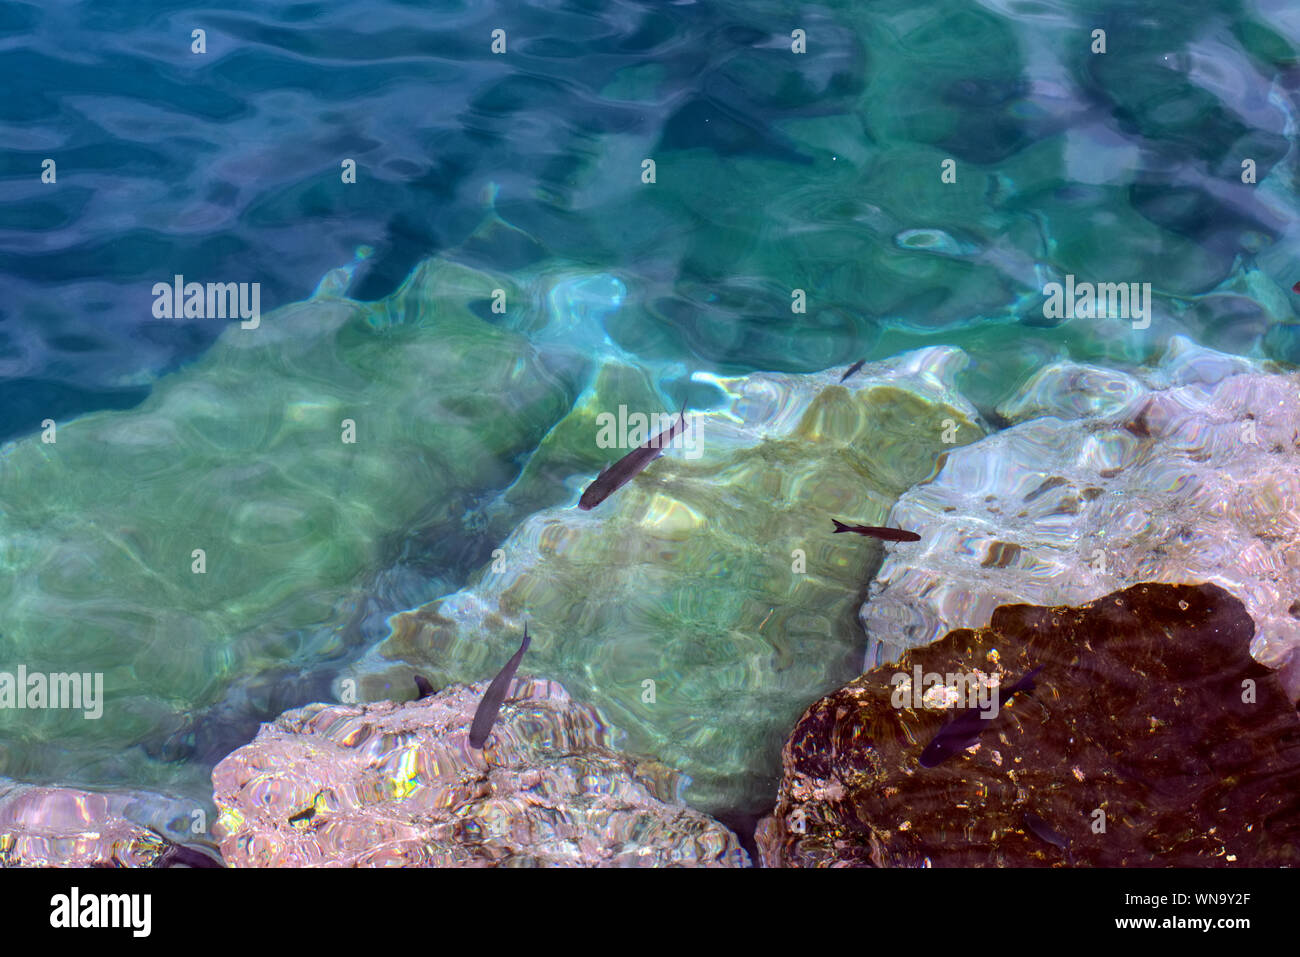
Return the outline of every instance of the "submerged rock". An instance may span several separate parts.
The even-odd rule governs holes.
[[[620,753],[609,745],[616,732],[602,725],[594,710],[575,703],[557,682],[516,678],[484,750],[469,748],[468,731],[487,684],[451,687],[420,701],[349,706],[313,705],[287,712],[261,729],[255,741],[224,759],[213,771],[215,800],[222,813],[216,827],[225,859],[233,866],[439,866],[462,865],[565,866],[746,866],[749,859],[730,830],[680,803],[681,778],[670,768]]]
[[[1259,661],[1279,669],[1293,699],[1300,690],[1300,458],[1300,376],[1269,374],[1252,361],[1215,353],[1176,339],[1160,366],[1138,376],[1065,362],[1043,369],[1001,413],[1019,424],[950,453],[937,476],[902,495],[889,522],[919,532],[923,541],[893,548],[872,584],[860,617],[870,639],[866,667],[895,658],[903,649],[931,642],[952,627],[982,627],[997,606],[1013,602],[1078,604],[1139,581],[1211,581],[1240,597],[1257,625],[1252,652]]]
[[[176,865],[216,867],[222,865],[213,855],[179,843],[192,839],[191,824],[198,819],[193,804],[168,795],[132,790],[88,791],[70,788],[36,786],[0,780],[0,867],[163,867]]]
[[[835,687],[855,673],[862,640],[854,618],[863,582],[881,553],[880,543],[832,533],[831,518],[879,525],[899,492],[932,473],[940,452],[982,435],[976,411],[956,393],[952,379],[967,360],[959,350],[935,347],[867,366],[840,385],[841,368],[814,375],[757,374],[738,378],[694,377],[722,394],[721,408],[697,416],[698,451],[671,450],[591,512],[571,507],[596,468],[574,479],[569,506],[542,509],[513,530],[493,562],[466,589],[393,618],[391,634],[361,677],[365,696],[376,700],[407,684],[411,665],[442,683],[490,677],[516,648],[525,616],[534,640],[525,665],[554,675],[628,733],[628,748],[657,756],[691,777],[689,801],[710,813],[761,810],[776,780],[783,735],[811,697]],[[617,413],[618,404],[594,389],[552,433],[593,456],[596,444],[595,412]],[[562,450],[547,448],[549,462],[563,461]],[[622,449],[603,452],[610,461],[626,453]]]
[[[898,664],[877,667],[807,709],[783,751],[785,773],[774,814],[760,825],[757,840],[767,866],[1296,866],[1300,860],[1300,718],[1274,675],[1246,653],[1254,628],[1241,602],[1214,585],[1141,584],[1077,608],[1018,605],[998,607],[986,629],[952,631],[939,642],[906,652]],[[1039,667],[1036,692],[1006,701],[971,747],[932,767],[921,766],[918,757],[960,706],[939,711],[917,706],[909,694],[894,706],[895,674],[1002,675],[1003,687]]]
[[[89,722],[76,710],[0,710],[0,772],[51,779],[177,787],[199,793],[206,785],[203,712],[253,676],[338,657],[340,636],[331,632],[350,621],[373,576],[391,564],[414,535],[439,541],[437,550],[419,557],[436,573],[461,563],[455,581],[479,562],[495,539],[475,540],[464,519],[478,497],[494,494],[516,480],[520,456],[533,449],[568,407],[575,387],[570,370],[542,358],[523,335],[495,328],[474,315],[469,304],[489,297],[498,279],[440,260],[422,264],[400,291],[375,304],[323,297],[265,314],[255,330],[232,324],[200,360],[159,381],[139,408],[88,415],[58,426],[56,432],[24,439],[0,451],[0,656],[33,672],[103,672],[103,717]],[[186,781],[176,781],[177,761],[197,750]]]

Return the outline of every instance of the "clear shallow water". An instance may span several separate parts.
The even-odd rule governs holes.
[[[118,676],[119,703],[97,724],[5,714],[1,772],[24,780],[177,785],[201,793],[209,764],[278,710],[326,696],[339,666],[383,635],[386,615],[456,588],[530,510],[554,504],[576,464],[501,496],[608,355],[646,362],[651,391],[672,392],[689,372],[809,371],[931,344],[958,345],[973,357],[960,387],[988,409],[1048,360],[1065,356],[1120,366],[1146,361],[1177,331],[1225,352],[1296,360],[1296,183],[1300,10],[1286,3],[897,3],[686,3],[225,5],[194,14],[181,5],[8,4],[0,15],[0,184],[0,439],[8,439],[0,498],[3,656],[34,668],[92,667]],[[283,336],[214,345],[221,321],[153,319],[151,285],[171,279],[261,282],[263,311],[307,298],[330,269],[356,262],[349,298],[290,311]],[[1064,279],[1151,282],[1155,301],[1149,329],[1112,319],[1045,320],[1042,285]],[[305,422],[330,430],[349,413],[387,443],[366,468],[311,449],[296,430]],[[197,540],[235,541],[258,557],[213,566],[222,586],[180,597],[158,580],[185,572]],[[34,436],[45,417],[88,442],[55,457]],[[506,397],[494,408],[465,399],[466,383],[494,383]],[[492,337],[493,325],[531,335],[542,359]],[[432,256],[450,257],[474,273],[411,272]],[[504,319],[488,309],[489,291],[507,283],[514,308]],[[1088,32],[1106,29],[1109,53],[1089,53]],[[207,29],[207,55],[189,53],[192,28]],[[509,54],[490,54],[493,28],[507,29]],[[791,55],[788,35],[806,29],[810,53]],[[1258,162],[1258,185],[1240,183],[1242,157]],[[339,162],[357,160],[357,184],[339,183]],[[58,161],[57,185],[38,180],[46,156]],[[938,182],[943,159],[957,160],[957,183]],[[643,158],[657,160],[657,183],[640,182]],[[790,312],[793,288],[807,290],[807,313]],[[240,515],[252,487],[260,514]]]

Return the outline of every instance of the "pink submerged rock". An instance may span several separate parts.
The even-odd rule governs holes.
[[[215,827],[230,866],[748,866],[748,858],[732,831],[681,803],[682,776],[661,764],[619,753],[608,744],[616,734],[554,681],[517,678],[482,751],[468,746],[468,731],[487,684],[454,685],[424,700],[350,705],[314,704],[287,712],[261,728],[254,741],[223,759],[213,771],[214,799],[222,814]]]
[[[190,801],[150,792],[124,789],[93,791],[69,787],[43,786],[0,780],[0,867],[162,867],[171,865],[178,846],[171,838],[183,841],[198,809]],[[201,851],[189,851],[188,862],[200,861]],[[214,857],[202,862],[207,866],[220,866]]]

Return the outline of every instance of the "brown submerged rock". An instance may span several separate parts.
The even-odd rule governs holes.
[[[801,718],[783,752],[784,774],[774,814],[759,825],[758,842],[766,866],[1275,866],[1300,864],[1300,719],[1274,674],[1247,654],[1254,627],[1241,602],[1217,586],[1141,584],[1076,608],[1015,605],[998,607],[987,628],[959,630],[871,671],[813,705]],[[892,706],[892,675],[922,672],[1000,674],[1004,686],[1041,665],[1033,695],[1015,695],[981,734],[976,746],[928,769],[918,763],[922,750],[956,712]],[[1094,831],[1104,813],[1104,834]]]

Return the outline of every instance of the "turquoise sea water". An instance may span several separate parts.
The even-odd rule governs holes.
[[[698,2],[226,4],[199,9],[153,1],[128,5],[7,3],[0,15],[0,535],[0,669],[103,671],[105,716],[0,711],[0,774],[32,782],[169,787],[205,800],[210,766],[283,709],[335,696],[339,674],[389,633],[389,616],[460,589],[529,513],[559,503],[603,464],[558,427],[584,395],[636,395],[646,406],[709,405],[691,374],[807,373],[922,346],[958,346],[972,358],[958,385],[986,413],[1043,364],[1064,356],[1123,368],[1149,361],[1177,333],[1220,351],[1298,362],[1297,134],[1300,110],[1300,6],[1270,2]],[[153,286],[180,273],[190,282],[259,282],[263,324],[254,331],[220,319],[155,317]],[[1151,283],[1150,326],[1115,317],[1059,319],[1044,315],[1044,286],[1075,281]],[[344,418],[358,424],[358,445],[338,441]],[[586,674],[586,661],[550,661],[561,673]],[[616,361],[626,382],[598,389]],[[205,30],[206,53],[192,53],[192,30]],[[494,29],[505,30],[506,52],[491,52]],[[57,180],[41,182],[44,160],[56,161]]]

